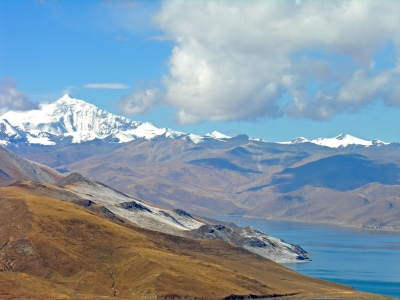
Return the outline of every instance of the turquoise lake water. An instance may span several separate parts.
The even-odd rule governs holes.
[[[309,252],[312,263],[285,264],[285,266],[303,274],[352,286],[357,290],[395,297],[400,299],[400,232],[378,231],[358,229],[332,225],[265,220],[257,218],[246,218],[238,216],[212,216],[212,218],[223,221],[232,222],[239,226],[252,226],[271,236],[282,239],[286,242],[299,245]]]

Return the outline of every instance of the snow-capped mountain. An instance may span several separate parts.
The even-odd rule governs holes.
[[[149,140],[160,137],[175,139],[180,138],[196,144],[211,140],[222,142],[227,141],[230,137],[216,131],[204,135],[188,134],[167,128],[158,128],[148,122],[142,123],[112,114],[82,100],[72,98],[67,94],[54,102],[40,105],[39,109],[27,111],[9,111],[0,117],[0,145],[4,146],[21,144],[53,146],[62,143],[80,143],[98,139],[107,139],[111,142],[118,143],[125,143],[140,138]],[[345,134],[332,138],[321,138],[311,141],[301,137],[295,139],[290,142],[282,142],[278,144],[296,144],[309,142],[317,145],[335,148],[351,145],[374,146],[379,146],[388,144],[378,140],[367,141]],[[249,138],[249,140],[257,142],[266,142],[260,139]]]
[[[378,146],[388,144],[378,140],[369,141],[363,140],[347,134],[341,134],[333,138],[320,138],[310,141],[313,143],[319,145],[333,148],[344,147],[345,147],[349,145],[354,145],[371,146],[373,145]]]
[[[131,141],[138,138],[151,139],[163,136],[167,138],[184,138],[194,143],[198,143],[208,139],[222,140],[230,137],[215,131],[213,133],[202,136],[191,134],[187,134],[166,128],[158,128],[148,122],[143,123],[130,120],[122,116],[117,116],[99,108],[82,100],[72,98],[68,95],[65,95],[58,100],[52,103],[46,104],[41,104],[38,110],[24,111],[9,111],[0,117],[0,145],[6,145],[18,143],[38,144],[45,145],[55,145],[61,140],[65,138],[70,138],[72,143],[79,143],[97,139],[101,139],[110,138],[112,142],[122,143]]]
[[[309,140],[303,137],[296,138],[289,142],[280,142],[280,144],[291,144],[312,143],[318,145],[327,147],[332,148],[346,147],[350,145],[358,145],[367,147],[372,146],[380,146],[390,144],[377,140],[369,141],[360,139],[356,137],[352,136],[348,134],[341,134],[333,138],[320,138],[313,140]]]
[[[68,95],[64,95],[61,99],[49,104],[42,104],[38,110],[34,110],[23,112],[10,111],[0,117],[0,132],[3,138],[2,144],[7,144],[7,142],[24,141],[31,144],[55,145],[60,138],[65,137],[72,137],[72,143],[79,143],[96,139],[101,139],[112,137],[114,142],[127,142],[137,138],[145,138],[150,139],[158,136],[175,137],[180,136],[183,134],[166,128],[159,129],[150,123],[142,123],[130,120],[121,116],[114,115],[82,100],[74,99]],[[8,141],[3,139],[5,134],[8,138]]]

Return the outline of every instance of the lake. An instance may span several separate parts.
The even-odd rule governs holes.
[[[352,286],[357,290],[395,297],[400,299],[400,232],[378,231],[322,224],[278,221],[268,220],[257,218],[246,218],[238,216],[209,216],[215,219],[228,222],[232,222],[239,226],[252,226],[272,236],[285,240],[286,242],[299,245],[309,252],[312,262],[296,264],[285,264],[285,266],[303,274]]]

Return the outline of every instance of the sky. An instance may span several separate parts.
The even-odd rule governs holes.
[[[93,104],[105,110],[142,122],[149,121],[158,127],[167,127],[188,133],[205,134],[215,130],[230,136],[244,134],[269,141],[288,141],[300,136],[310,139],[336,136],[344,132],[366,140],[379,139],[388,142],[400,142],[400,1],[328,1],[267,1],[173,1],[148,1],[0,0],[0,114],[10,110],[28,110],[37,108],[40,103],[55,101],[65,93]]]

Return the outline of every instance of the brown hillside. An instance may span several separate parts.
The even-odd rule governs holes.
[[[81,207],[70,202],[35,196],[27,189],[16,186],[0,188],[0,296],[7,298],[25,297],[42,298],[87,298],[112,297],[121,298],[166,297],[223,298],[232,295],[278,296],[291,295],[302,298],[321,297],[354,298],[376,298],[376,296],[356,292],[348,287],[315,279],[298,274],[275,263],[242,249],[220,241],[198,240],[177,237],[138,228],[132,225],[125,227],[103,218]]]
[[[63,177],[60,173],[48,167],[25,159],[0,146],[0,187],[5,186],[15,181],[20,180],[32,180],[50,183],[54,184]]]

